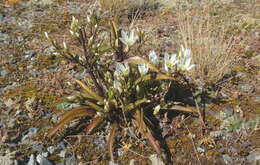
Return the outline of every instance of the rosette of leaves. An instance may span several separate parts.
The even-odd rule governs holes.
[[[111,128],[108,140],[108,150],[112,162],[114,162],[113,145],[116,133],[127,127],[132,126],[137,128],[139,133],[143,135],[159,155],[161,152],[161,148],[159,142],[155,136],[154,130],[157,126],[153,124],[154,115],[153,110],[158,111],[160,107],[164,108],[167,105],[163,99],[168,90],[172,81],[177,81],[173,76],[175,71],[171,68],[172,72],[163,70],[165,62],[158,57],[154,51],[149,53],[149,58],[138,56],[127,58],[127,54],[131,51],[132,46],[136,42],[143,43],[140,40],[144,38],[144,33],[138,30],[136,35],[133,29],[129,33],[118,29],[113,21],[111,24],[111,31],[105,31],[101,25],[99,16],[92,14],[85,25],[80,25],[78,20],[73,17],[71,28],[71,33],[79,43],[82,49],[82,54],[73,54],[65,42],[62,46],[54,40],[46,33],[45,34],[48,39],[56,49],[57,53],[66,59],[83,67],[88,71],[89,75],[84,82],[80,80],[75,81],[81,86],[82,90],[73,100],[77,102],[80,106],[65,112],[62,116],[60,121],[47,133],[47,137],[52,137],[60,129],[65,125],[77,118],[84,117],[91,117],[91,121],[86,129],[86,133],[92,133],[98,126],[110,123]],[[111,37],[104,37],[104,35]]]

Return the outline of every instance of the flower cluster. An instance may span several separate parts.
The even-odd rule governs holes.
[[[192,69],[195,65],[193,64],[191,64],[191,51],[188,49],[181,46],[181,50],[179,52],[178,57],[177,54],[171,54],[165,53],[164,56],[164,61],[163,66],[164,64],[164,69],[167,73],[171,73],[175,71],[188,71]],[[158,65],[159,63],[158,57],[154,51],[150,51],[149,56],[148,54],[150,62],[154,65]]]
[[[79,37],[79,23],[78,19],[76,19],[73,15],[72,20],[72,22],[70,27],[70,31],[71,35],[76,36],[74,37]]]

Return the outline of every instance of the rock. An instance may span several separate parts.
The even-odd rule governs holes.
[[[210,136],[213,138],[219,138],[223,136],[223,131],[212,131],[211,133],[210,131]]]
[[[109,165],[120,165],[120,164],[112,162],[113,161],[109,161]]]
[[[239,86],[240,90],[244,93],[249,93],[253,90],[253,86],[249,84],[240,84]]]
[[[58,154],[56,154],[60,157],[65,158],[66,154],[66,151],[68,150],[65,149],[63,150]]]
[[[223,155],[222,155],[224,162],[229,165],[230,164],[232,164],[233,160],[229,155],[225,154]]]
[[[151,165],[166,165],[164,163],[157,154],[154,154],[149,156],[149,160],[151,161]]]
[[[0,165],[9,165],[14,164],[14,158],[15,152],[10,152],[6,153],[4,156],[0,156]]]
[[[53,146],[49,146],[47,149],[47,150],[51,155],[55,150],[56,148]]]
[[[99,148],[104,148],[106,145],[105,136],[97,136],[93,141],[94,144]]]
[[[37,165],[33,154],[31,154],[29,161],[27,164],[28,165]]]
[[[78,162],[77,164],[76,159],[74,155],[68,158],[67,159],[65,164],[68,165],[78,165]]]
[[[3,69],[4,70],[0,70],[0,77],[5,77],[8,73],[8,71],[7,71]]]
[[[0,21],[1,23],[4,19],[5,17],[5,14],[4,13],[0,13]]]
[[[22,135],[22,141],[23,143],[25,139],[26,140],[28,137],[32,137],[37,135],[38,128],[29,128],[28,131],[23,132]]]
[[[57,145],[57,149],[65,149],[66,147],[64,143],[65,142],[61,142]]]
[[[205,151],[205,149],[201,147],[197,147],[197,151],[200,153],[204,153]]]
[[[32,148],[34,150],[38,152],[42,152],[43,150],[43,145],[41,145],[35,144],[37,145],[33,145]]]
[[[255,96],[255,101],[258,103],[260,103],[260,95],[256,95],[258,96]]]
[[[260,152],[258,151],[259,152],[256,151],[251,153],[247,156],[247,159],[249,162],[260,161]]]

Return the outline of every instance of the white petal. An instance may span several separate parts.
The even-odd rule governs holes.
[[[166,53],[164,55],[164,62],[167,63],[165,62],[169,61],[169,55],[170,54]]]
[[[185,49],[183,45],[181,45],[181,51],[183,52]]]
[[[172,54],[170,58],[170,62],[173,67],[178,61],[177,58],[177,55],[176,54]]]
[[[138,65],[138,69],[141,75],[144,75],[148,72],[149,68],[147,64],[143,63],[139,64]]]
[[[187,69],[187,70],[191,70],[194,66],[195,68],[195,64],[190,65]]]
[[[158,65],[159,61],[157,56],[155,52],[156,51],[150,51],[148,57],[149,55],[149,60],[150,60],[152,64],[157,65]]]
[[[131,30],[130,33],[130,37],[128,37],[132,40],[134,40],[135,37],[134,34],[135,33],[134,30]]]
[[[122,30],[121,32],[121,36],[124,41],[127,37],[128,39],[126,32]]]
[[[166,63],[165,62],[164,67],[165,71],[168,72],[169,70],[169,69]]]

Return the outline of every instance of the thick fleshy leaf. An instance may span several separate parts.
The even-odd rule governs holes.
[[[135,123],[138,127],[139,131],[144,135],[151,144],[152,146],[159,155],[161,152],[160,146],[159,144],[153,136],[151,132],[147,126],[146,125],[144,121],[144,115],[142,111],[136,111],[135,118]]]
[[[174,105],[170,107],[165,109],[166,110],[170,110],[179,111],[187,113],[191,113],[198,114],[198,112],[196,108],[194,107],[187,107],[178,105]]]
[[[165,74],[159,73],[154,76],[152,74],[148,74],[136,80],[135,84],[137,84],[141,82],[142,81],[144,81],[153,80],[151,79],[156,80],[170,80],[175,81],[177,80],[173,77]]]
[[[108,138],[108,152],[109,150],[110,159],[113,163],[114,161],[113,148],[113,144],[115,140],[115,136],[117,124],[113,124]]]
[[[124,107],[124,110],[129,111],[135,109],[135,108],[143,103],[150,101],[145,98],[142,99],[140,99],[135,102],[128,105]]]
[[[78,80],[75,81],[89,94],[89,95],[93,97],[93,99],[96,99],[99,103],[103,103],[104,101],[104,99],[100,96],[97,94],[96,93],[96,92],[91,89],[85,85],[85,84]]]
[[[82,107],[79,107],[71,110],[65,113],[62,117],[59,123],[55,125],[52,129],[48,131],[47,136],[48,137],[50,138],[51,137],[62,127],[69,122],[75,119],[76,118],[90,116],[94,116],[96,113],[96,111],[86,106]]]
[[[158,142],[154,137],[149,129],[147,129],[147,132],[145,134],[146,137],[151,144],[153,148],[154,148],[157,153],[157,154],[161,154],[161,150],[160,146]]]
[[[99,116],[95,118],[94,118],[92,122],[90,123],[86,129],[87,133],[90,133],[101,124],[104,120],[103,121],[104,118],[100,116]]]
[[[111,22],[112,30],[115,40],[116,39],[118,38],[118,29],[114,21]]]
[[[85,103],[89,105],[89,106],[97,111],[104,112],[105,111],[104,108],[103,108],[98,105],[94,103],[89,101],[85,101]]]

